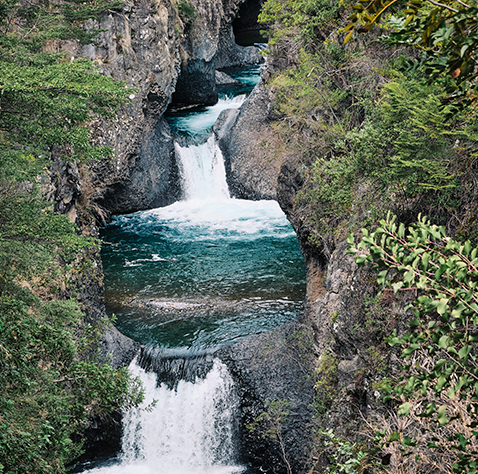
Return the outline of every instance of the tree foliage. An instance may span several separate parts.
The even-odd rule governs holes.
[[[112,153],[109,149],[91,145],[89,129],[84,125],[96,117],[113,118],[116,107],[126,101],[128,92],[122,84],[98,73],[92,62],[86,60],[66,58],[60,50],[60,40],[74,39],[84,43],[92,42],[99,31],[87,32],[81,25],[89,19],[96,18],[100,12],[110,8],[116,8],[122,3],[116,1],[82,2],[75,0],[64,2],[8,0],[0,9],[0,154],[32,155],[36,159],[45,158],[54,146],[61,156],[76,159],[98,158]]]
[[[389,344],[402,349],[402,357],[410,362],[402,367],[403,373],[401,382],[389,390],[391,395],[402,401],[398,409],[398,415],[408,416],[412,405],[411,398],[421,395],[424,402],[416,408],[421,417],[432,418],[438,429],[454,420],[443,398],[463,400],[470,422],[461,424],[446,440],[452,442],[458,459],[452,466],[455,473],[474,472],[478,470],[478,454],[476,450],[478,406],[478,249],[472,247],[469,241],[462,243],[446,236],[444,227],[433,225],[424,217],[419,217],[418,222],[407,229],[403,224],[397,224],[395,216],[389,214],[371,234],[365,228],[359,244],[355,245],[353,235],[349,237],[349,253],[355,256],[355,262],[361,266],[371,262],[379,271],[377,282],[385,288],[390,288],[394,291],[413,291],[418,295],[414,302],[404,309],[412,314],[408,331],[403,334],[394,333],[388,340]],[[401,442],[408,447],[414,447],[414,441],[405,437]],[[433,390],[434,398],[426,402],[427,390]],[[428,448],[440,449],[434,437]],[[392,435],[388,441],[400,440],[398,435]]]
[[[272,44],[277,44],[281,39],[288,29],[293,29],[297,31],[297,35],[302,41],[306,43],[314,40],[317,35],[323,35],[324,29],[329,29],[337,24],[337,20],[343,8],[336,2],[329,0],[314,0],[310,1],[298,0],[267,0],[264,4],[258,19],[260,23],[270,25],[269,34],[271,34],[271,40]]]
[[[79,432],[85,426],[87,417],[95,415],[105,416],[116,406],[129,406],[138,402],[142,395],[139,385],[132,381],[126,368],[114,369],[107,363],[100,364],[87,355],[91,344],[97,338],[96,329],[84,325],[84,317],[75,301],[51,301],[43,304],[30,290],[10,284],[9,288],[3,287],[0,296],[0,309],[2,316],[0,323],[0,472],[11,473],[27,473],[64,472],[65,466],[81,453],[81,444],[72,442],[72,435]]]
[[[380,24],[387,30],[387,35],[381,39],[390,44],[412,46],[424,53],[416,62],[422,66],[432,82],[440,83],[448,94],[447,101],[460,102],[464,105],[476,103],[476,64],[478,44],[478,7],[466,3],[460,0],[446,0],[439,2],[432,0],[411,0],[407,2],[400,0],[361,0],[353,6],[353,12],[349,17],[349,24],[342,30],[347,33],[344,41],[348,42],[354,31],[369,32],[375,25]]]
[[[360,450],[356,443],[351,443],[338,436],[335,435],[332,429],[327,430],[321,429],[320,433],[324,439],[324,444],[326,447],[326,452],[329,458],[330,463],[324,472],[328,474],[359,474],[365,471],[366,466],[367,454]]]
[[[292,474],[292,470],[286,451],[286,445],[283,438],[283,426],[286,424],[290,414],[289,408],[293,403],[286,400],[266,400],[265,405],[265,411],[260,414],[254,421],[246,426],[251,433],[255,433],[257,430],[257,435],[265,439],[269,439],[274,441],[279,445],[281,456],[286,466],[288,474]]]
[[[53,212],[51,203],[42,198],[41,181],[53,157],[84,161],[110,155],[112,150],[92,144],[88,123],[95,118],[114,118],[116,108],[127,100],[125,85],[100,74],[94,64],[85,60],[74,60],[61,52],[61,40],[91,43],[99,32],[86,28],[84,21],[97,18],[101,11],[118,7],[122,3],[115,1],[93,1],[6,0],[0,3],[0,385],[0,473],[65,473],[65,466],[81,452],[81,443],[73,442],[73,435],[81,432],[89,416],[105,416],[114,409],[138,403],[142,397],[141,389],[125,368],[115,369],[108,363],[100,363],[92,350],[109,321],[98,321],[92,327],[87,323],[77,296],[83,281],[97,277],[93,267],[99,244],[95,239],[82,236],[80,229],[64,216]]]

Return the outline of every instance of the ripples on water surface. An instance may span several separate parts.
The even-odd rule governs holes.
[[[268,330],[291,319],[296,315],[304,296],[304,265],[293,230],[275,201],[247,201],[230,199],[219,202],[193,201],[179,202],[167,207],[114,218],[113,222],[103,231],[103,238],[111,244],[103,246],[106,298],[109,306],[117,315],[119,329],[129,336],[142,342],[171,347],[209,347]]]
[[[242,105],[244,95],[234,97],[232,88],[216,105],[168,115],[168,120],[175,133],[187,132],[197,140],[188,146],[176,144],[176,152],[182,177],[182,184],[185,200],[167,207],[114,218],[103,231],[104,244],[102,255],[105,273],[106,302],[109,310],[117,315],[119,329],[127,335],[143,343],[165,347],[208,348],[235,341],[245,336],[267,331],[297,316],[305,292],[305,270],[295,234],[278,204],[273,201],[249,201],[230,199],[227,187],[223,157],[209,131],[221,110]],[[257,66],[234,74],[250,90],[259,78]]]

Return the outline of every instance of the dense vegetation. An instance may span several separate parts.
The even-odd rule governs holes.
[[[73,0],[60,2],[7,0],[0,4],[0,366],[0,473],[60,473],[81,451],[81,444],[72,441],[74,434],[82,431],[89,416],[105,416],[114,409],[138,403],[142,396],[140,388],[124,367],[118,370],[98,360],[93,349],[108,321],[87,321],[79,298],[82,283],[99,277],[95,264],[98,253],[98,241],[86,236],[66,216],[53,212],[53,203],[44,201],[40,181],[48,182],[48,170],[53,160],[85,161],[111,154],[111,150],[93,145],[86,124],[95,117],[114,117],[115,107],[126,100],[126,91],[123,85],[97,73],[92,63],[67,57],[61,50],[62,40],[91,43],[95,35],[82,28],[83,22],[96,17],[99,12],[118,7],[118,2]]]
[[[398,415],[414,416],[416,421],[391,433],[382,433],[387,445],[396,441],[403,446],[404,457],[411,455],[411,459],[402,461],[410,471],[433,468],[444,472],[465,473],[478,471],[477,417],[478,413],[478,357],[476,353],[478,338],[478,250],[467,241],[463,244],[447,237],[443,226],[432,225],[426,218],[419,217],[418,222],[407,229],[403,224],[397,224],[395,216],[388,215],[371,234],[365,228],[359,244],[355,246],[353,236],[349,237],[349,251],[360,266],[372,262],[380,271],[377,281],[385,288],[392,288],[394,292],[407,291],[419,297],[404,309],[413,315],[407,332],[398,334],[396,328],[386,341],[391,345],[400,347],[405,362],[395,386],[387,386],[388,398],[399,402]]]
[[[307,9],[296,2],[269,0],[265,5],[261,18],[272,27],[271,55],[285,58],[280,64],[290,66],[277,72],[269,84],[276,97],[276,110],[284,116],[275,127],[290,147],[294,147],[304,164],[303,178],[306,182],[297,204],[297,210],[303,209],[310,223],[309,229],[316,244],[330,252],[337,238],[343,238],[351,224],[364,221],[367,215],[373,223],[391,208],[403,222],[412,222],[420,211],[439,223],[446,224],[449,232],[476,239],[475,211],[476,139],[476,119],[473,107],[458,94],[449,94],[449,70],[444,70],[434,81],[430,80],[429,65],[417,51],[427,51],[427,45],[405,47],[400,43],[391,47],[390,33],[398,20],[391,16],[382,26],[383,32],[374,31],[344,45],[342,35],[338,33],[347,23],[348,9],[328,1],[307,2]],[[447,55],[447,41],[441,41],[432,47],[433,57],[441,47]],[[475,83],[468,75],[467,90]]]
[[[359,247],[349,242],[359,264],[373,263],[385,269],[378,276],[379,285],[397,292],[396,298],[373,291],[363,297],[363,310],[374,323],[366,342],[373,343],[362,356],[376,376],[384,377],[374,388],[388,394],[388,416],[381,423],[369,421],[364,431],[376,430],[377,437],[372,441],[355,436],[356,445],[329,432],[322,432],[322,448],[330,464],[324,472],[363,472],[384,470],[388,472],[474,472],[478,469],[476,379],[476,250],[471,250],[478,245],[477,146],[476,91],[477,7],[461,1],[377,0],[356,2],[267,0],[260,18],[269,29],[271,64],[276,69],[268,82],[279,118],[273,125],[288,149],[295,151],[286,164],[299,190],[293,206],[302,235],[308,235],[313,250],[324,262],[344,237],[365,228]],[[403,348],[404,367],[388,367],[386,344]],[[391,328],[402,313],[410,316],[410,326],[391,335]],[[362,328],[348,328],[350,338],[357,337]],[[407,294],[416,296],[414,303],[404,308]],[[383,302],[394,301],[395,315]],[[362,380],[366,368],[355,376]],[[397,216],[383,220],[391,212]],[[330,315],[334,324],[338,314]],[[391,453],[395,463],[389,466]]]

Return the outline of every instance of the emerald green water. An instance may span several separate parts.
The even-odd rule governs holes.
[[[304,265],[295,235],[276,202],[270,201],[253,202],[229,199],[221,202],[203,202],[200,210],[190,202],[182,202],[166,208],[117,217],[103,231],[103,239],[111,244],[103,247],[107,309],[116,314],[120,331],[140,342],[169,347],[207,348],[229,343],[249,335],[267,331],[296,317],[304,297],[305,279]]]
[[[193,137],[189,146],[176,146],[185,200],[167,207],[114,218],[102,231],[103,245],[102,256],[105,274],[105,294],[107,310],[117,316],[117,325],[121,332],[140,342],[162,347],[195,349],[200,350],[228,344],[250,335],[268,331],[297,317],[305,294],[305,268],[294,232],[277,203],[273,201],[250,201],[231,199],[227,187],[223,158],[209,130],[222,109],[240,106],[245,99],[244,91],[250,90],[258,79],[258,68],[250,68],[235,75],[248,86],[227,90],[215,106],[168,115],[168,119],[174,132],[183,136],[188,134]]]

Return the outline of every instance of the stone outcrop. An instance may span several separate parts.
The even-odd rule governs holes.
[[[274,113],[269,90],[260,82],[240,109],[223,111],[215,124],[214,129],[221,150],[224,157],[229,188],[233,196],[246,199],[276,199],[276,190],[278,177],[284,156],[279,154],[275,155],[275,151],[280,148],[280,141],[271,128],[271,123],[278,118]]]
[[[240,423],[241,428],[240,447],[243,463],[258,467],[268,472],[287,473],[286,462],[290,464],[293,472],[303,472],[310,469],[313,437],[313,380],[309,375],[313,370],[314,357],[306,348],[310,335],[306,328],[298,323],[290,323],[265,335],[249,337],[233,345],[220,350],[217,354],[228,367],[239,389],[242,419]],[[288,403],[281,409],[289,415],[275,418],[275,427],[266,422],[258,423],[254,430],[247,427],[256,422],[261,413],[267,412],[266,401]],[[271,429],[276,439],[263,434]]]
[[[126,167],[121,170],[121,175],[126,176],[126,180],[114,174],[111,180],[111,164],[103,159],[95,168],[95,173],[99,181],[107,181],[103,185],[105,191],[98,203],[113,214],[117,214],[164,206],[168,205],[178,200],[181,196],[179,173],[171,131],[165,119],[161,118],[150,132],[136,154],[127,160],[117,160],[117,168]]]
[[[235,85],[240,86],[242,83],[238,81],[223,72],[216,70],[215,75],[216,85],[219,86],[226,86]]]
[[[264,61],[263,57],[260,53],[260,48],[257,46],[241,46],[236,44],[232,26],[227,27],[222,29],[219,39],[219,47],[215,59],[215,65],[216,69],[242,66],[246,64],[260,64]]]

